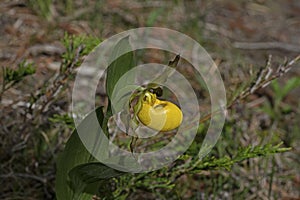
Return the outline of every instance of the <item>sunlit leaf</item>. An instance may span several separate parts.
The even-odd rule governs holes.
[[[125,174],[125,173],[114,169],[107,166],[101,163],[97,162],[92,162],[94,163],[88,163],[79,165],[74,168],[69,172],[70,182],[71,187],[75,192],[73,198],[74,200],[81,199],[82,192],[91,187],[91,183],[98,187],[101,191],[105,191],[105,198],[112,197],[112,192],[110,189],[108,180],[107,182],[103,181],[105,180]]]
[[[57,160],[56,188],[56,198],[59,200],[63,200],[72,199],[75,191],[72,190],[69,184],[68,175],[69,171],[76,166],[81,164],[96,161],[93,157],[86,149],[80,138],[76,129],[75,129],[71,136],[66,144],[64,151],[60,154]],[[86,117],[79,126],[78,129],[80,131],[84,130],[87,137],[92,137],[90,141],[96,141],[95,146],[101,142],[101,138],[98,136],[100,132],[99,126],[91,125],[93,121],[101,124],[103,120],[103,114],[102,107],[100,107]],[[90,200],[93,195],[88,194],[84,194],[81,198],[81,200],[89,199]],[[96,114],[98,119],[91,119]]]
[[[110,58],[112,62],[109,66],[107,70],[106,87],[106,91],[109,98],[111,98],[114,89],[116,84],[123,75],[130,70],[136,66],[136,65],[133,52],[131,51],[131,47],[129,41],[129,36],[127,36],[118,41],[118,42],[114,48],[112,54]],[[134,74],[132,73],[127,77],[126,84],[130,85],[134,83]],[[129,52],[122,55],[122,52],[127,52],[128,51]]]

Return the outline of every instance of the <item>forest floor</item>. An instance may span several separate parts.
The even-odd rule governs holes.
[[[39,116],[39,124],[33,129],[23,124],[29,120],[22,113],[32,94],[44,86],[58,72],[62,54],[65,50],[62,41],[65,33],[79,35],[83,34],[101,38],[103,40],[117,33],[133,28],[149,26],[163,27],[179,31],[193,38],[203,46],[217,64],[224,80],[229,98],[233,91],[248,78],[250,69],[256,70],[265,65],[269,55],[272,55],[272,62],[275,68],[279,64],[292,59],[300,54],[300,0],[276,1],[269,0],[235,1],[231,0],[195,1],[140,1],[136,0],[124,1],[119,0],[107,1],[87,0],[61,1],[43,1],[1,0],[0,5],[0,67],[16,68],[21,61],[33,62],[37,72],[3,93],[0,105],[1,126],[0,131],[0,199],[55,199],[55,160],[57,153],[61,151],[71,130],[49,122],[49,118],[55,113],[63,114],[70,113],[71,87],[65,90],[65,97],[55,102],[51,108],[53,110]],[[182,199],[204,199],[203,194],[207,187],[213,194],[206,198],[229,199],[300,199],[300,128],[299,124],[300,114],[300,87],[288,81],[300,82],[300,64],[296,64],[293,68],[273,84],[258,91],[247,99],[247,103],[234,107],[229,113],[222,137],[218,143],[218,147],[233,150],[239,145],[262,144],[268,141],[277,142],[283,141],[284,146],[292,147],[291,151],[266,158],[256,158],[236,166],[230,171],[212,171],[195,176],[184,176],[178,181],[179,195]],[[280,92],[288,83],[292,89],[281,99]],[[158,197],[149,194],[149,199],[158,199]],[[186,186],[186,181],[198,186]],[[137,195],[143,196],[142,189]],[[233,137],[227,134],[238,134]]]

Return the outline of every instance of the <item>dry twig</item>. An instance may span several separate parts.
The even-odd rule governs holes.
[[[300,51],[300,46],[292,44],[280,42],[234,42],[233,45],[235,48],[253,50],[258,50],[275,49],[287,51],[299,53]]]
[[[274,71],[271,67],[271,63],[272,57],[273,56],[269,55],[266,66],[260,69],[256,77],[252,83],[238,95],[233,99],[231,103],[229,103],[226,107],[226,109],[218,110],[207,115],[200,119],[199,123],[202,123],[208,120],[214,115],[221,112],[225,112],[225,110],[232,108],[234,105],[244,100],[250,95],[254,93],[258,90],[268,85],[274,80],[280,77],[284,74],[288,72],[294,64],[300,61],[300,55],[296,56],[295,58],[288,62],[286,62],[280,65],[279,66],[275,72]]]

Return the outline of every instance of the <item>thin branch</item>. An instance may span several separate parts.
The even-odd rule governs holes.
[[[233,101],[226,106],[226,110],[230,109],[233,106],[247,98],[248,96],[254,93],[258,90],[265,87],[271,83],[274,80],[280,77],[289,71],[293,65],[299,61],[300,61],[300,55],[299,55],[290,61],[289,62],[285,62],[284,64],[279,66],[276,72],[274,73],[272,68],[271,67],[271,60],[272,56],[270,55],[268,60],[266,66],[259,71],[256,78],[249,87],[244,90],[236,97],[235,97]],[[222,110],[218,110],[208,114],[202,118],[200,119],[199,123],[202,123],[208,120],[214,115],[218,113],[226,111],[223,108]]]
[[[234,42],[233,45],[235,48],[253,50],[258,50],[275,49],[287,51],[299,53],[300,51],[300,46],[292,44],[280,42]]]
[[[45,178],[40,177],[32,174],[16,173],[10,173],[8,174],[0,175],[0,178],[7,178],[16,177],[29,178],[43,183],[44,185],[47,181],[47,179]]]
[[[69,76],[72,74],[76,66],[76,65],[80,59],[80,52],[83,50],[84,46],[82,45],[77,48],[74,58],[71,62],[67,64],[66,69],[64,72],[58,74],[52,83],[46,90],[44,93],[42,90],[38,92],[43,94],[41,98],[39,98],[39,101],[41,102],[36,102],[37,105],[40,104],[40,106],[37,106],[38,109],[36,114],[38,115],[40,113],[45,111],[47,107],[54,98],[61,92],[61,88],[67,84]],[[63,62],[62,65],[64,65]]]

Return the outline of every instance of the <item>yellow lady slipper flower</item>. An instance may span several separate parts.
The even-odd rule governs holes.
[[[183,116],[182,112],[178,106],[168,101],[166,101],[160,100],[156,98],[156,94],[150,92],[146,92],[144,96],[142,106],[137,115],[139,119],[144,125],[149,127],[155,130],[162,131],[169,131],[175,129],[180,126]]]

